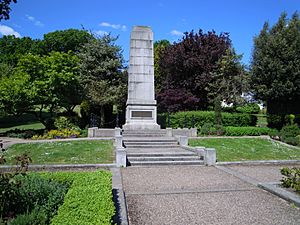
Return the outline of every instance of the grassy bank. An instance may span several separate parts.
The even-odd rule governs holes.
[[[218,161],[232,161],[255,160],[293,160],[297,159],[300,160],[300,149],[292,148],[271,140],[266,139],[254,138],[211,138],[207,139],[194,139],[189,141],[189,146],[202,146],[211,148],[215,148],[217,151],[217,157]]]
[[[15,156],[19,155],[25,152],[27,152],[32,159],[32,164],[95,164],[112,163],[114,159],[113,148],[112,141],[101,140],[97,140],[91,141],[83,140],[81,141],[70,141],[38,143],[18,144],[13,145],[8,148],[5,154],[7,160],[9,164],[14,164],[14,160]]]

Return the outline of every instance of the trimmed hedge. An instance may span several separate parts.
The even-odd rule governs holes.
[[[285,125],[290,123],[288,122],[290,122],[288,118],[289,114],[267,114],[267,117],[268,127],[273,128],[275,128],[279,130]],[[295,114],[294,122],[298,124],[300,124],[300,114]]]
[[[70,184],[70,188],[65,196],[63,205],[58,209],[58,213],[51,221],[51,225],[72,225],[93,224],[112,225],[112,218],[115,213],[115,209],[112,197],[112,187],[111,182],[112,176],[110,172],[106,171],[98,171],[96,172],[69,172],[45,173],[44,176],[62,182],[66,182]]]
[[[225,127],[225,135],[228,136],[252,136],[269,135],[272,131],[272,129],[265,127]]]
[[[185,117],[186,119],[187,127],[191,127],[192,125],[192,119],[193,115],[194,117],[195,126],[200,129],[204,124],[210,123],[214,124],[215,122],[215,112],[213,111],[187,111],[185,112],[180,112],[174,113],[170,115],[170,125],[173,129],[174,128],[184,127],[185,121]],[[251,126],[255,126],[257,121],[257,117],[253,115],[248,114],[236,113],[224,113],[223,111],[222,116],[222,122],[223,126],[233,126],[238,127]],[[167,123],[167,116],[165,116],[165,123]]]

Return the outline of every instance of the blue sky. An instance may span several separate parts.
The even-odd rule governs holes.
[[[84,28],[100,34],[104,32],[110,32],[114,35],[120,35],[117,44],[122,47],[125,60],[129,59],[129,41],[131,28],[135,25],[147,25],[152,27],[154,34],[156,40],[166,39],[172,42],[180,39],[183,32],[188,31],[202,29],[206,32],[214,29],[217,33],[224,32],[229,32],[234,47],[239,54],[243,54],[243,63],[249,64],[251,57],[251,53],[253,46],[253,37],[259,33],[265,21],[268,21],[271,25],[275,23],[282,12],[286,11],[289,17],[296,11],[300,12],[300,0],[228,0],[224,1],[220,0],[175,0],[171,1],[167,0],[152,0],[148,1],[136,0],[120,1],[122,0],[88,0],[84,1],[80,0],[18,0],[17,4],[12,4],[11,20],[0,22],[0,34],[14,34],[21,37],[28,36],[35,38],[42,38],[44,34],[52,31],[73,28]]]

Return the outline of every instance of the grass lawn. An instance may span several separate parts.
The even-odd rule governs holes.
[[[265,114],[256,114],[257,118],[257,126],[260,127],[267,127],[268,122],[267,124],[267,118]]]
[[[38,122],[32,122],[34,123],[21,125],[10,127],[4,128],[0,128],[0,133],[3,133],[7,131],[16,129],[25,130],[33,129],[34,130],[45,129],[45,127],[42,123]]]
[[[80,141],[70,141],[39,143],[16,144],[9,147],[5,154],[8,164],[14,164],[14,160],[15,156],[19,155],[27,151],[32,159],[32,164],[93,164],[112,163],[114,159],[113,148],[112,141],[107,140],[95,140],[91,141],[84,140]]]
[[[195,139],[189,140],[189,146],[202,146],[206,147],[215,148],[217,152],[217,157],[218,161],[232,161],[255,160],[300,160],[300,149],[291,148],[279,143],[267,139],[253,138],[211,138],[207,139]]]

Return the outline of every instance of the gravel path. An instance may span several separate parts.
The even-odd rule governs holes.
[[[163,167],[131,167],[122,169],[123,188],[125,192],[130,224],[134,225],[153,224],[176,224],[180,225],[185,224],[255,224],[300,224],[300,210],[280,198],[258,188],[254,185],[245,182],[215,167],[195,166],[167,166]],[[275,171],[276,169],[267,168],[271,171]],[[244,167],[242,171],[248,171]],[[254,168],[252,173],[255,174]],[[258,167],[256,171],[260,171]],[[273,176],[277,179],[276,175]]]

